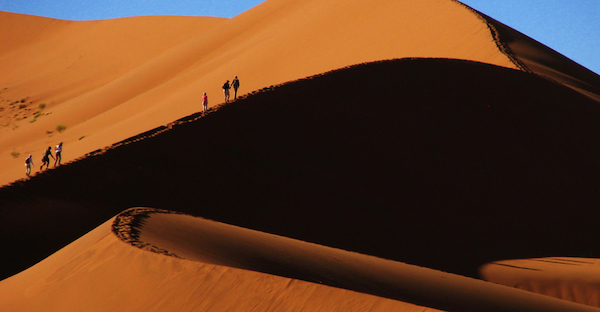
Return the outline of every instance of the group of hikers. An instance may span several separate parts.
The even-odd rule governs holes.
[[[237,93],[240,86],[240,82],[237,75],[231,82],[228,80],[223,84],[222,88],[223,90],[225,103],[229,103],[230,99],[230,91],[229,91],[232,87],[234,90],[234,99],[237,99]],[[204,92],[202,97],[203,113],[207,112],[208,106],[208,97],[206,92]]]
[[[52,148],[49,146],[44,152],[42,158],[42,165],[40,166],[40,170],[44,170],[43,169],[45,165],[48,170],[50,163],[50,156],[54,161],[54,167],[61,164],[62,156],[62,148],[63,144],[61,141],[55,148],[55,156],[52,155]],[[26,173],[29,177],[31,174],[32,166],[34,166],[32,153],[29,155],[25,162],[26,169]]]
[[[62,142],[56,145],[55,152],[55,156],[52,155],[52,149],[53,148],[49,147],[44,151],[42,159],[42,164],[39,169],[42,171],[45,165],[48,170],[50,163],[50,158],[54,158],[54,167],[61,164],[61,160],[62,148],[63,143]],[[235,78],[230,82],[228,79],[222,86],[224,94],[225,102],[227,104],[230,100],[230,93],[229,91],[232,87],[234,90],[234,99],[237,99],[237,92],[239,88],[240,84],[239,80],[236,75]],[[31,153],[25,162],[26,169],[26,173],[29,177],[31,174],[32,166],[34,166],[33,159]],[[205,91],[202,97],[203,113],[207,112],[208,106],[208,97]]]

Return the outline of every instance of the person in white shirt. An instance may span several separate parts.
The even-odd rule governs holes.
[[[62,147],[63,143],[62,142],[58,144],[55,149],[55,162],[54,167],[61,164],[61,159]]]

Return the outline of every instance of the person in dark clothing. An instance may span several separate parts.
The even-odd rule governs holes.
[[[50,162],[49,157],[52,157],[54,160],[54,156],[52,154],[52,150],[50,146],[45,150],[44,154],[43,152],[42,164],[39,170],[43,170],[44,165],[46,165],[46,169],[50,168],[49,167]]]
[[[237,99],[237,92],[240,85],[239,78],[238,80],[238,76],[235,76],[235,77],[232,82],[232,86],[234,90],[234,99]]]
[[[227,80],[222,87],[224,92],[225,103],[229,103],[230,93],[229,91],[231,87],[230,86],[229,80]]]

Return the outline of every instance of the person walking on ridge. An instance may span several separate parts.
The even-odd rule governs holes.
[[[39,170],[43,170],[44,165],[46,165],[46,169],[50,168],[49,167],[49,163],[50,163],[49,157],[52,157],[54,160],[54,156],[52,154],[52,150],[50,146],[45,150],[42,160],[42,165]]]
[[[62,151],[62,147],[63,143],[61,142],[56,146],[55,151],[55,160],[54,167],[55,167],[58,165],[56,164],[61,165],[61,161],[62,159],[61,155]]]
[[[207,94],[205,91],[202,97],[203,113],[206,113],[208,104],[208,99]]]
[[[225,103],[229,103],[230,93],[229,91],[231,87],[230,86],[229,80],[227,80],[222,87],[224,92]]]
[[[238,77],[239,76],[235,76],[234,80],[232,82],[232,86],[234,90],[234,99],[237,99],[237,92],[240,85],[240,83]]]
[[[27,176],[30,176],[31,172],[31,169],[34,164],[33,161],[32,154],[29,154],[29,157],[26,159],[25,164],[26,168],[26,172]]]

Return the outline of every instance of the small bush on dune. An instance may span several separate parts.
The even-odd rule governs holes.
[[[60,133],[61,133],[66,130],[67,127],[65,125],[59,124],[58,126],[57,124],[56,130]]]

